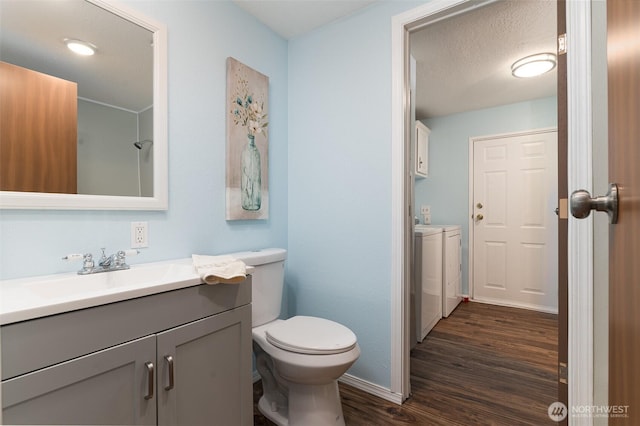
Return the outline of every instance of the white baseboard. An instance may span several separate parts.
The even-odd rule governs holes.
[[[375,396],[379,397],[396,404],[401,405],[403,401],[402,395],[398,393],[394,393],[389,389],[348,374],[344,374],[339,380],[341,382]]]
[[[341,382],[363,391],[370,394],[400,405],[402,404],[402,395],[391,392],[389,389],[345,373],[339,380]],[[259,373],[254,369],[252,380],[254,384],[261,379]]]
[[[557,307],[552,307],[537,305],[523,304],[511,302],[508,302],[496,299],[484,298],[474,298],[470,301],[479,303],[488,304],[509,307],[531,310],[553,314],[558,314],[558,310]]]

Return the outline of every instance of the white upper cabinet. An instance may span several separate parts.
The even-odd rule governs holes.
[[[416,120],[415,129],[416,140],[415,147],[416,151],[415,154],[415,173],[416,177],[428,177],[428,153],[430,129],[422,123]]]

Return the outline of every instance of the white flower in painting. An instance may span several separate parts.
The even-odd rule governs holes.
[[[256,100],[253,93],[249,93],[249,88],[248,81],[243,76],[237,75],[237,81],[236,92],[231,101],[232,108],[230,111],[233,117],[234,123],[241,126],[246,127],[249,135],[254,136],[257,134],[263,134],[266,136],[268,126],[267,115],[264,111],[264,99]]]
[[[253,114],[257,116],[262,114],[262,107],[260,104],[256,103],[252,103],[250,106],[250,109]]]
[[[251,135],[255,135],[256,134],[261,133],[262,129],[261,124],[260,126],[259,122],[253,120],[249,120],[248,125],[249,134]]]

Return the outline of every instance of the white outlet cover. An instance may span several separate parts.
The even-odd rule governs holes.
[[[421,214],[426,215],[424,214],[429,214],[431,213],[430,206],[428,205],[422,205],[421,208]]]
[[[147,222],[131,222],[131,248],[141,248],[148,247],[148,227]]]

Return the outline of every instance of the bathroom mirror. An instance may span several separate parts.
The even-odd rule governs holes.
[[[0,126],[15,133],[8,137],[3,131],[0,146],[4,163],[0,167],[13,170],[11,174],[2,173],[0,208],[12,209],[158,210],[166,210],[168,206],[167,181],[167,33],[165,25],[143,15],[126,5],[104,0],[29,0],[31,1],[0,1],[0,70],[3,74]],[[58,145],[57,131],[43,130],[38,141],[28,145],[23,130],[30,134],[38,127],[49,129],[48,124],[62,122],[60,108],[53,108],[57,116],[43,110],[41,93],[47,92],[45,103],[50,104],[60,98],[58,89],[17,90],[13,75],[28,75],[19,82],[31,84],[33,76],[73,86],[77,97],[68,104],[72,132],[62,137],[65,146]],[[95,48],[93,56],[77,56],[66,47],[69,40],[80,40]],[[61,189],[48,183],[57,180],[61,173],[70,184]],[[62,166],[58,161],[59,151],[70,151]],[[12,98],[32,106],[28,110],[19,109]],[[15,118],[28,115],[31,121]],[[36,186],[23,183],[37,180]],[[7,94],[13,89],[16,94],[12,97]],[[29,100],[34,92],[36,101]],[[37,111],[32,115],[22,111]],[[30,147],[16,155],[25,146]],[[19,126],[20,120],[28,124]]]

